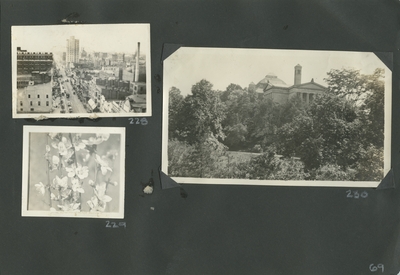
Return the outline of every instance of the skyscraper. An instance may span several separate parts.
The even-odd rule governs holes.
[[[74,36],[71,36],[70,39],[67,39],[67,51],[66,62],[68,63],[70,62],[75,63],[79,61],[79,41],[77,38],[76,40]]]

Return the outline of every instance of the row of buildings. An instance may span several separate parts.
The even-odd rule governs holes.
[[[73,64],[78,67],[84,67],[92,69],[98,69],[104,66],[130,66],[134,64],[136,59],[136,54],[115,53],[99,52],[90,53],[86,52],[84,48],[80,49],[79,39],[77,39],[72,35],[67,41],[66,50],[63,54],[62,60],[68,64]],[[144,61],[144,56],[140,57]]]
[[[118,112],[118,108],[130,112],[134,111],[139,112],[145,111],[146,107],[146,63],[145,56],[140,56],[140,43],[138,43],[136,53],[131,55],[122,54],[97,53],[88,54],[83,48],[81,52],[79,40],[72,36],[66,41],[66,50],[63,54],[62,59],[68,69],[66,71],[72,72],[75,70],[79,70],[84,73],[96,71],[96,77],[88,77],[87,73],[80,81],[82,87],[90,87],[89,92],[92,105],[92,109],[103,109],[99,104],[99,100],[103,100],[104,106],[113,101],[113,109]],[[53,88],[53,68],[55,68],[53,53],[43,52],[29,52],[19,47],[17,49],[17,78],[16,82],[18,107],[16,112],[31,113],[47,113],[52,111]],[[94,70],[94,64],[101,70]],[[98,105],[93,106],[93,102]]]
[[[146,63],[140,60],[140,44],[138,42],[135,61],[128,65],[124,64],[104,66],[99,70],[95,70],[89,66],[83,66],[82,58],[79,63],[75,63],[71,66],[67,65],[66,74],[71,77],[71,82],[77,90],[77,94],[82,97],[83,102],[94,112],[144,112],[146,109]]]

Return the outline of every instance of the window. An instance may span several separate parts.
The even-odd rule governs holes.
[[[30,102],[30,106],[34,105],[33,104],[31,100]]]
[[[39,107],[41,102],[39,101],[38,101],[38,105]]]
[[[38,93],[37,98],[40,98],[40,95]]]
[[[20,102],[20,106],[23,106],[23,102],[21,100]]]
[[[34,111],[34,108],[31,108],[30,111]]]
[[[49,106],[49,101],[46,101],[46,106]]]
[[[20,108],[20,111],[23,111],[23,108]]]
[[[47,93],[46,98],[49,98],[49,95]]]
[[[28,94],[28,98],[30,98],[30,94]]]

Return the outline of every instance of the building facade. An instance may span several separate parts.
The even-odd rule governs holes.
[[[75,63],[79,62],[79,41],[77,38],[76,40],[74,36],[71,36],[70,39],[67,39],[67,43],[66,62],[69,63]]]
[[[22,89],[18,89],[17,94],[17,113],[50,113],[52,109],[53,105],[52,96],[52,85],[53,85],[52,81],[42,84],[34,85],[33,80],[29,85]]]
[[[297,96],[303,101],[308,104],[313,101],[314,97],[325,92],[327,88],[321,84],[315,83],[312,78],[310,82],[302,83],[301,79],[302,73],[302,68],[299,64],[294,67],[294,85],[290,86],[273,74],[269,74],[255,85],[255,91],[261,94],[263,94],[268,98],[272,99],[276,103],[282,104],[286,102],[292,97]],[[250,86],[254,87],[253,82]]]
[[[17,75],[30,75],[33,71],[45,72],[50,71],[53,65],[53,53],[43,52],[27,52],[27,50],[23,50],[19,47],[17,47]]]

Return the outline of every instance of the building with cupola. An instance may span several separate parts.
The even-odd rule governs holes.
[[[325,92],[327,88],[322,85],[317,83],[312,79],[308,82],[302,83],[302,66],[298,64],[294,68],[294,85],[287,85],[284,81],[280,79],[275,75],[271,73],[267,74],[263,79],[256,84],[252,83],[250,85],[258,94],[264,94],[268,98],[272,99],[276,103],[282,104],[288,101],[292,96],[297,96],[307,103],[312,102],[315,96],[321,94]]]

